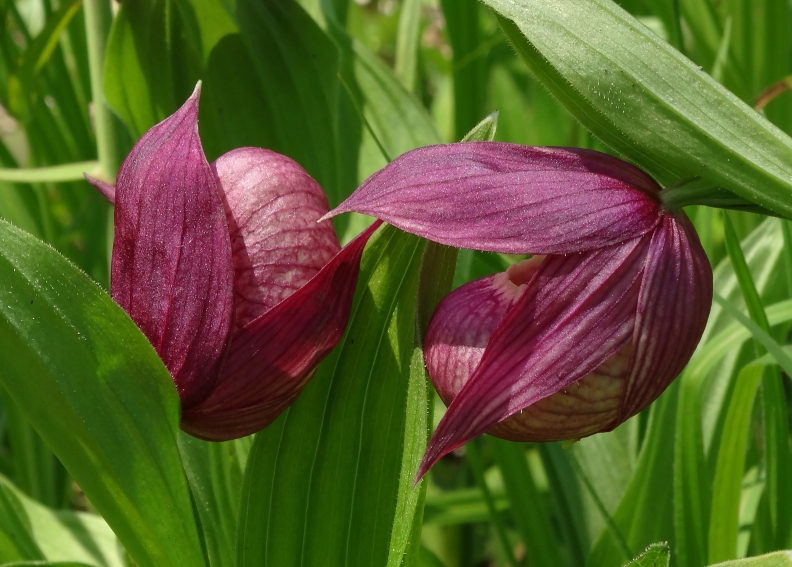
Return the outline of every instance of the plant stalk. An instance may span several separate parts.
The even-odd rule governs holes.
[[[97,141],[97,152],[104,180],[114,182],[121,160],[121,148],[118,142],[119,126],[117,119],[105,102],[103,92],[103,76],[105,51],[108,37],[113,17],[109,0],[84,0],[84,7],[90,74],[94,121]]]

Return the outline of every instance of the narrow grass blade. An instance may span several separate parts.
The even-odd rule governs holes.
[[[749,365],[740,372],[729,406],[714,477],[711,515],[708,539],[708,557],[710,562],[719,562],[736,558],[740,499],[746,450],[750,433],[750,419],[756,393],[765,367],[758,365]]]
[[[526,553],[529,563],[537,565],[558,566],[562,565],[560,548],[550,521],[550,516],[538,491],[528,466],[524,446],[495,438],[490,438],[489,442],[493,450],[494,457],[503,478],[511,512],[526,547]]]

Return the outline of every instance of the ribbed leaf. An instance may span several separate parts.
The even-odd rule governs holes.
[[[179,413],[178,398],[170,376],[144,336],[113,301],[81,272],[47,246],[3,222],[0,226],[0,345],[0,381],[114,530],[139,565],[152,567],[164,565],[202,567],[204,563],[184,474],[176,445]]]
[[[732,395],[714,474],[712,504],[708,537],[708,558],[712,563],[736,558],[741,487],[744,473],[745,453],[751,431],[749,426],[756,392],[762,377],[764,367],[759,365],[751,365],[744,368],[740,373]]]
[[[568,0],[531,1],[486,0],[501,16],[504,30],[518,52],[541,81],[591,132],[654,176],[663,184],[696,176],[783,215],[792,215],[792,142],[788,137],[610,0],[575,2]]]
[[[239,566],[281,565],[383,565],[387,560],[400,477],[413,471],[402,471],[402,455],[414,327],[414,300],[423,242],[388,226],[373,237],[363,257],[358,294],[347,331],[339,346],[320,366],[315,377],[291,408],[256,438],[245,475],[238,546]]]

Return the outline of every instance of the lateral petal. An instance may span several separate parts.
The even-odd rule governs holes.
[[[361,255],[368,240],[382,222],[376,222],[346,246],[304,286],[273,308],[235,332],[222,377],[211,396],[198,406],[183,413],[181,427],[190,434],[203,439],[219,441],[237,438],[257,432],[273,421],[296,397],[309,380],[316,366],[336,345],[344,333],[349,318],[357,280]]]
[[[439,458],[512,415],[576,382],[599,367],[631,339],[644,264],[652,234],[619,245],[579,254],[546,258],[523,294],[492,335],[477,369],[453,401],[431,438],[417,475],[419,479]]]
[[[658,222],[658,185],[647,175],[633,166],[609,155],[583,149],[530,147],[496,142],[469,142],[456,144],[422,147],[404,154],[370,177],[330,215],[354,211],[377,217],[405,231],[454,247],[507,253],[560,254],[583,252],[621,243],[649,232]]]
[[[624,421],[647,406],[662,393],[683,369],[692,355],[704,331],[712,304],[713,278],[711,266],[692,225],[684,213],[664,215],[652,238],[638,303],[638,308],[633,338],[634,348],[630,364],[631,370],[619,420]]]
[[[148,131],[138,142],[120,168],[115,193],[115,231],[111,275],[111,295],[136,323],[152,344],[173,376],[184,407],[192,406],[208,395],[217,376],[232,321],[233,295],[231,248],[219,184],[203,153],[197,129],[199,86],[195,92],[177,112]]]
[[[288,157],[265,149],[248,147],[229,151],[211,164],[219,178],[224,194],[234,262],[235,327],[242,327],[279,303],[300,288],[336,255],[341,247],[330,221],[316,222],[329,211],[327,199],[321,188],[302,167]]]

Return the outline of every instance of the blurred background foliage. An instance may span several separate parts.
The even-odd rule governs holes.
[[[576,146],[608,151],[535,80],[502,33],[491,10],[474,0],[302,0],[249,2],[241,0],[128,0],[111,5],[114,16],[105,54],[103,96],[114,117],[111,140],[96,140],[97,101],[92,101],[91,64],[81,0],[0,0],[0,216],[57,249],[106,289],[112,236],[112,208],[77,175],[83,171],[111,180],[119,160],[145,130],[174,111],[202,79],[200,131],[208,159],[243,144],[267,147],[295,158],[322,184],[334,206],[389,159],[420,145],[459,140],[490,112],[499,111],[496,140],[532,145]],[[789,376],[755,360],[764,353],[747,328],[716,303],[703,341],[686,371],[654,405],[616,430],[571,444],[513,444],[485,436],[444,458],[430,474],[418,545],[405,562],[411,565],[457,567],[496,565],[621,566],[655,542],[668,542],[672,565],[696,567],[792,547],[792,518],[789,410],[792,394]],[[789,134],[792,125],[792,9],[788,0],[624,0],[619,4],[751,106],[758,102],[767,118]],[[0,564],[32,560],[70,561],[102,566],[132,564],[111,531],[8,396],[3,394],[0,421]],[[792,323],[792,230],[785,220],[691,206],[688,210],[715,270],[715,291],[740,311],[765,311],[771,338],[784,346]],[[242,481],[250,439],[201,450],[182,439],[184,462],[200,461],[223,480],[231,533],[243,494]],[[461,250],[456,263],[453,286],[501,270],[518,258]],[[346,242],[371,220],[350,215],[333,220]],[[780,416],[779,437],[767,442],[767,412]],[[109,143],[109,156],[100,161],[96,148]],[[730,226],[741,246],[727,247]],[[434,401],[435,424],[444,409]],[[759,304],[747,292],[754,286]]]

